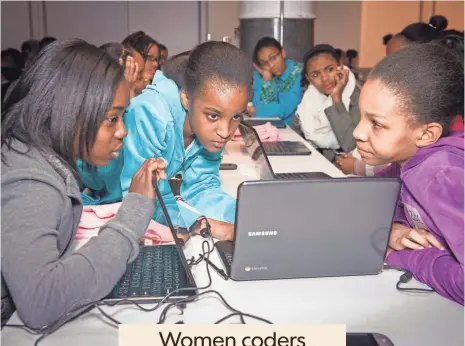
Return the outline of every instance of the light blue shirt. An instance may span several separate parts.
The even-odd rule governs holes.
[[[98,168],[96,173],[90,175],[96,181],[108,191],[105,197],[127,194],[133,176],[146,160],[150,158],[163,158],[167,163],[166,171],[168,180],[180,172],[182,175],[181,196],[204,216],[217,220],[233,223],[235,218],[236,200],[222,190],[219,174],[219,168],[222,157],[222,151],[214,153],[208,152],[196,138],[186,150],[184,146],[183,130],[186,117],[186,113],[180,101],[180,90],[173,81],[165,77],[161,71],[157,71],[153,82],[141,94],[132,100],[126,112],[125,119],[128,134],[124,141],[123,152],[119,159],[111,163],[111,168]],[[190,227],[194,220],[189,217],[184,217],[185,213],[179,209],[167,180],[161,180],[158,185],[171,218],[175,226]],[[158,201],[154,217],[156,221],[167,224]],[[121,184],[110,182],[107,178],[114,178],[120,168]],[[85,172],[86,180],[90,181],[89,172]],[[107,173],[115,169],[113,176]]]
[[[256,117],[278,117],[282,119],[290,126],[296,110],[302,99],[302,88],[300,84],[303,65],[302,63],[289,60],[286,60],[287,67],[284,75],[277,77],[275,75],[271,81],[265,81],[258,72],[254,71],[253,96],[253,104],[256,108]]]

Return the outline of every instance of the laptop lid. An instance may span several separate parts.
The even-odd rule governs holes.
[[[245,123],[251,126],[255,126],[264,125],[267,123],[269,123],[274,126],[278,128],[286,128],[286,123],[281,119],[277,118],[267,119],[263,119],[254,117],[252,118],[248,118],[243,120],[244,122]]]
[[[156,194],[156,196],[159,202],[166,220],[169,228],[171,232],[177,248],[182,264],[187,276],[189,282],[193,288],[190,295],[196,294],[196,289],[197,287],[193,276],[190,268],[184,255],[183,249],[184,245],[184,241],[178,237],[177,232],[173,224],[165,203],[162,196],[160,191],[156,182],[153,183]],[[175,185],[170,184],[171,188]]]
[[[259,172],[260,179],[267,180],[271,180],[275,178],[274,172],[266,154],[258,134],[254,128],[242,122],[241,122],[239,126],[239,130],[244,141],[246,150],[252,159],[254,168]]]
[[[233,258],[230,277],[235,280],[254,280],[377,274],[382,270],[394,213],[400,190],[401,184],[397,178],[346,178],[340,179],[291,180],[254,181],[242,183],[238,190]]]

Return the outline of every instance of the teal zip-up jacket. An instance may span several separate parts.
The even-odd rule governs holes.
[[[303,93],[300,83],[303,64],[287,59],[286,62],[287,68],[284,74],[279,77],[274,76],[271,81],[264,81],[261,75],[256,71],[254,72],[253,95],[252,103],[256,108],[256,117],[278,117],[282,119],[290,126],[296,110],[302,99]]]
[[[111,161],[109,165],[102,167],[95,167],[90,165],[84,161],[76,161],[77,169],[81,182],[81,197],[84,206],[89,205],[97,205],[114,203],[122,200],[122,193],[120,179],[124,161],[124,159],[121,150],[119,157]]]
[[[81,192],[84,205],[106,204],[120,201],[127,194],[133,175],[148,158],[163,158],[167,163],[166,171],[168,179],[181,172],[183,178],[181,195],[189,205],[193,206],[204,216],[218,220],[233,223],[235,218],[236,200],[222,190],[219,172],[222,152],[210,153],[195,139],[187,149],[184,148],[183,128],[186,114],[180,100],[180,90],[173,81],[165,77],[161,71],[157,71],[152,85],[144,89],[143,93],[132,100],[125,114],[125,122],[128,132],[121,155],[105,167],[92,167],[80,161],[77,164],[81,180],[87,189]],[[158,185],[174,225],[189,228],[193,222],[192,214],[186,213],[181,214],[167,180],[161,180]],[[157,200],[157,207],[153,218],[157,221],[166,224],[161,207]],[[182,216],[188,216],[190,220],[184,220]]]
[[[124,140],[123,152],[124,160],[121,178],[121,185],[123,196],[127,193],[133,176],[146,159],[153,158],[163,158],[167,163],[166,171],[168,180],[178,173],[182,174],[181,196],[204,216],[218,220],[233,223],[235,218],[236,199],[223,191],[219,175],[219,168],[222,156],[222,152],[211,153],[204,149],[196,138],[186,150],[184,146],[183,130],[186,114],[180,99],[180,90],[175,82],[165,77],[162,71],[157,71],[153,83],[146,88],[142,94],[132,100],[125,116],[125,124],[129,133]],[[183,219],[167,180],[162,180],[158,185],[172,220],[175,226],[190,227],[193,221]],[[154,219],[162,223],[166,223],[162,210],[157,201],[157,206]]]

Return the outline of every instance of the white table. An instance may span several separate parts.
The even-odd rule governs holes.
[[[334,178],[346,177],[336,166],[331,163],[312,146],[301,138],[295,131],[288,127],[284,129],[279,129],[281,139],[288,141],[299,141],[304,143],[311,151],[311,155],[295,156],[269,156],[269,159],[275,173],[312,172],[323,172]],[[220,171],[220,175],[222,180],[225,191],[234,196],[237,196],[237,186],[242,182],[246,180],[255,180],[259,179],[259,175],[252,167],[252,160],[246,152],[243,141],[234,142],[232,141],[227,144],[223,157],[223,162],[230,163],[235,163],[239,166],[237,170],[224,171]]]
[[[398,292],[395,287],[400,275],[397,271],[385,271],[379,275],[371,276],[243,282],[225,281],[212,270],[212,289],[219,291],[232,306],[236,309],[268,319],[275,323],[298,324],[340,323],[346,324],[349,332],[378,332],[386,335],[398,346],[459,346],[464,345],[464,308],[435,294],[423,294],[409,295]],[[95,310],[64,326],[41,342],[40,346],[66,346],[88,345],[117,346],[117,331]],[[174,309],[168,316],[167,323],[173,323],[181,320],[187,323],[212,323],[230,313],[215,296],[210,295],[188,305],[182,316]],[[309,146],[313,154],[306,157],[271,157],[271,162],[276,172],[320,171],[335,177],[344,177],[342,173],[315,150]],[[146,313],[129,306],[105,309],[123,323],[157,323],[160,311]],[[243,181],[257,178],[245,168],[234,171],[220,171],[225,190],[236,196],[237,185]],[[36,337],[20,330],[4,328],[1,335],[2,345],[32,345]],[[248,156],[241,151],[241,142],[228,143],[223,161],[247,165]],[[207,283],[205,262],[193,268],[193,273],[199,288]],[[193,237],[184,250],[187,256],[199,255],[202,239],[198,237]],[[300,139],[291,129],[281,129],[281,137],[286,140]],[[215,251],[210,259],[220,267],[221,263]],[[15,313],[9,323],[21,323]]]

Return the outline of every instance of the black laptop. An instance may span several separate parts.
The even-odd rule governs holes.
[[[182,240],[178,239],[173,225],[162,198],[158,197],[165,217],[172,234],[175,241],[175,245],[142,246],[136,259],[127,268],[126,272],[113,289],[108,296],[103,299],[102,302],[115,302],[123,300],[129,300],[141,303],[155,303],[163,300],[165,296],[178,289],[184,289],[173,294],[164,301],[171,302],[187,298],[197,294],[197,287],[193,277],[192,273],[182,250],[183,244]]]
[[[383,268],[393,218],[401,186],[401,179],[395,178],[354,177],[341,179],[271,180],[245,181],[238,187],[234,237],[234,241],[217,241],[215,245],[226,272],[231,279],[241,281],[360,275],[371,275],[380,273]]]
[[[268,142],[261,143],[261,144],[267,155],[284,156],[293,155],[310,155],[311,151],[306,145],[298,141],[272,141]],[[254,136],[256,135],[258,138],[258,135],[253,127],[249,125],[245,122],[241,122],[241,124],[239,127],[240,132],[247,146],[249,141],[251,140],[255,141]]]
[[[249,118],[244,120],[244,123],[248,124],[250,126],[258,126],[263,125],[267,123],[269,123],[277,128],[286,128],[286,124],[283,120],[279,119],[269,119],[253,118]]]
[[[300,179],[323,178],[329,178],[331,177],[322,172],[304,172],[282,173],[276,174],[273,170],[267,156],[267,153],[255,129],[242,124],[240,124],[239,128],[244,139],[247,151],[253,160],[255,168],[259,173],[260,179],[264,180],[281,179]]]

